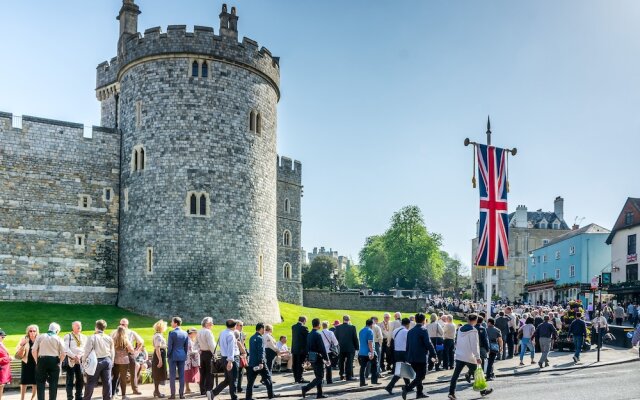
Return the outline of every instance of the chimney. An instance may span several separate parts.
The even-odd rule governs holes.
[[[559,196],[555,198],[554,203],[554,212],[558,218],[562,221],[564,221],[564,215],[563,211],[564,199]]]
[[[515,217],[516,221],[515,223],[515,227],[520,228],[527,228],[528,226],[528,214],[527,207],[524,205],[519,205],[516,209],[516,213]]]
[[[579,225],[577,224],[573,224],[572,229],[573,230],[577,230],[579,229]]]

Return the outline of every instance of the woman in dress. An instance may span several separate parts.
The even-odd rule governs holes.
[[[189,384],[192,383],[199,383],[200,353],[197,338],[197,330],[192,328],[187,330],[188,336],[188,350],[187,359],[185,363],[185,371],[186,393],[192,393]]]
[[[154,384],[154,398],[163,398],[166,396],[159,392],[159,385],[163,382],[167,380],[167,372],[166,361],[167,343],[163,335],[167,328],[167,324],[164,320],[159,320],[153,326],[155,333],[153,337],[153,341],[154,351],[152,361],[152,376]]]
[[[10,383],[12,378],[11,375],[11,370],[10,366],[11,358],[8,351],[3,342],[6,335],[4,331],[0,329],[0,400],[2,399],[3,392],[5,384]]]
[[[24,400],[27,391],[27,387],[31,385],[31,400],[35,398],[37,393],[36,388],[36,381],[35,377],[36,367],[36,362],[33,357],[31,349],[39,333],[39,327],[36,325],[29,325],[26,330],[26,334],[19,343],[16,354],[16,358],[20,358],[22,360],[21,367],[21,375],[20,384],[21,400]]]
[[[123,326],[119,326],[113,338],[114,341],[115,355],[113,370],[112,393],[116,394],[116,388],[119,381],[121,400],[126,400],[127,375],[130,361],[129,355],[134,353],[134,349],[127,336],[126,330]]]

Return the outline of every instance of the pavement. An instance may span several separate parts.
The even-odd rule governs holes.
[[[609,388],[608,396],[594,398],[623,399],[640,399],[640,381],[636,378],[640,367],[636,362],[640,361],[637,348],[625,349],[604,346],[601,351],[600,363],[596,361],[597,353],[595,349],[582,354],[580,362],[574,363],[572,359],[573,352],[550,352],[549,357],[550,367],[541,369],[536,365],[530,365],[530,355],[525,355],[525,366],[519,366],[519,357],[497,362],[493,368],[497,378],[490,383],[496,392],[501,392],[500,396],[491,396],[502,399],[511,399],[504,394],[511,393],[512,383],[538,382],[546,386],[551,383],[561,381],[567,386],[568,381],[557,377],[574,377],[584,373],[599,381],[618,370],[621,380]],[[379,385],[360,387],[358,381],[340,381],[336,379],[339,371],[334,371],[334,383],[330,385],[323,385],[325,394],[333,398],[343,399],[355,399],[400,398],[400,382],[390,397],[384,389],[391,376],[384,373]],[[452,371],[428,372],[424,381],[425,391],[433,397],[446,399]],[[275,393],[285,398],[301,398],[300,384],[293,384],[293,376],[289,373],[276,373],[273,377]],[[144,400],[153,398],[153,384],[139,385],[142,395],[127,395],[127,400]],[[458,384],[461,390],[459,398],[479,398],[478,393],[472,391],[468,384],[461,380]],[[267,399],[265,386],[260,386],[254,390],[254,399]],[[14,390],[5,392],[2,400],[19,400],[19,392]],[[199,394],[186,394],[187,399],[207,399]],[[66,399],[66,393],[63,386],[58,392],[58,399]],[[169,396],[169,387],[168,383],[161,387],[161,392]],[[313,377],[313,371],[306,371],[304,378],[310,381]],[[638,388],[627,396],[622,394],[629,387]],[[217,399],[230,399],[227,389]],[[520,400],[531,393],[521,392],[520,396],[512,398]],[[93,396],[98,400],[101,391],[97,388]],[[315,389],[308,394],[307,398],[315,398]],[[634,376],[630,375],[625,379],[628,370],[634,371]],[[192,390],[197,391],[197,384],[191,384]],[[509,386],[509,390],[502,392],[500,388]],[[619,394],[616,388],[619,384],[622,390]],[[562,398],[556,397],[555,393],[547,399]],[[581,397],[569,396],[564,398],[587,398]],[[539,360],[539,354],[535,354],[535,360]],[[245,398],[243,392],[238,399]],[[416,394],[410,394],[409,398],[414,398]],[[559,391],[565,387],[559,384]],[[242,382],[246,386],[246,376]],[[355,374],[360,370],[356,366]]]

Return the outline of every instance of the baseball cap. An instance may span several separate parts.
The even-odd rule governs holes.
[[[0,336],[2,337],[6,337],[7,335],[4,330],[0,329]]]
[[[334,320],[333,325],[333,326],[337,326],[341,324],[340,323],[338,320]]]

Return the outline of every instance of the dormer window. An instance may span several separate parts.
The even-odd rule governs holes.
[[[625,213],[625,225],[627,226],[632,224],[633,222],[633,212],[629,211]]]
[[[539,222],[539,228],[542,229],[547,229],[548,225],[548,224],[546,220],[543,220]]]
[[[559,230],[560,228],[560,223],[557,221],[555,221],[552,226],[554,230]]]

